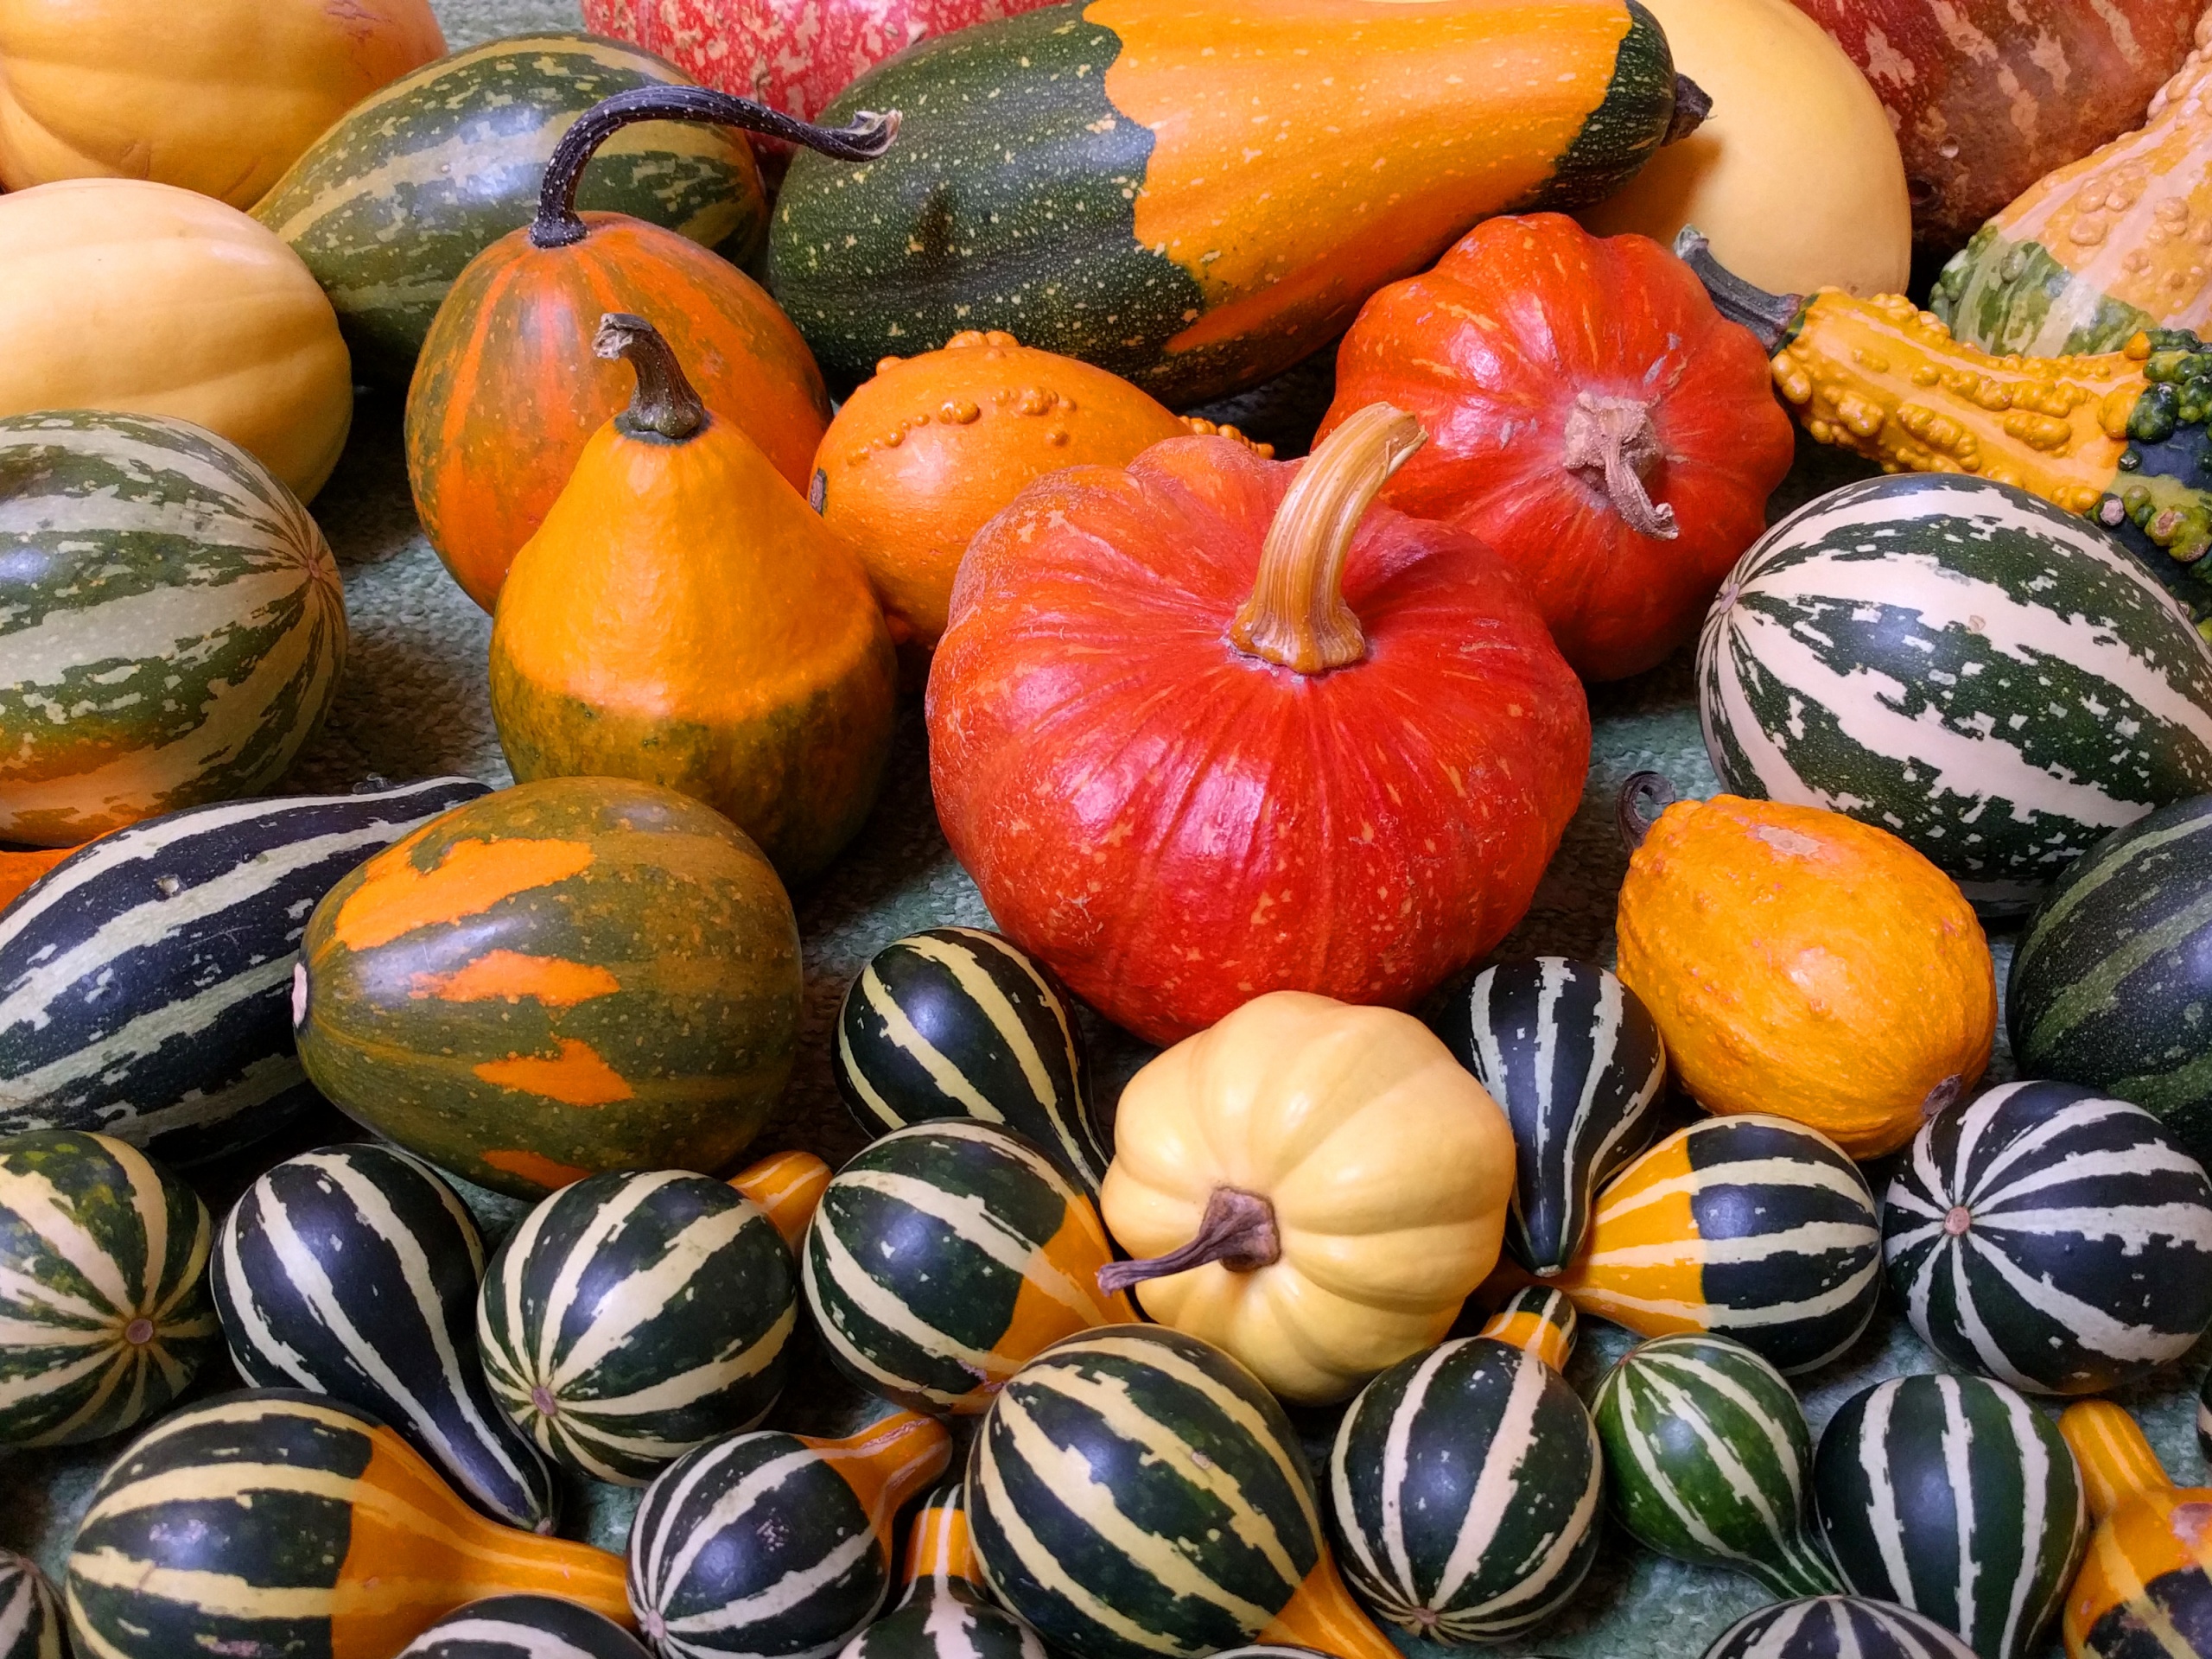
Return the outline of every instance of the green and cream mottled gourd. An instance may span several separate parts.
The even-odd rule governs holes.
[[[1663,1555],[1747,1573],[1778,1596],[1816,1594],[1841,1587],[1807,1522],[1813,1446],[1801,1407],[1788,1384],[1769,1363],[1738,1343],[1709,1335],[1687,1333],[1660,1338],[1629,1351],[1607,1374],[1592,1402],[1613,1511],[1632,1537]]]
[[[281,778],[327,712],[345,664],[347,634],[339,569],[314,519],[267,467],[228,441],[189,423],[154,416],[63,410],[0,417],[0,842],[66,847],[151,816],[264,791]]]
[[[220,1332],[204,1278],[213,1230],[207,1208],[189,1186],[123,1141],[89,1133],[48,1129],[0,1141],[0,1444],[30,1446],[74,1444],[113,1433],[169,1405],[220,1346]]]
[[[35,1560],[13,1550],[0,1549],[0,1659],[66,1659],[63,1616],[54,1591]]]
[[[924,1119],[969,1116],[1023,1134],[1094,1197],[1109,1161],[1089,1110],[1084,1041],[1065,993],[1047,968],[995,933],[979,929],[948,926],[894,940],[874,955],[848,988],[840,1012],[831,1065],[839,1092],[864,1132],[874,1137]]]
[[[1974,1659],[1974,1651],[1934,1620],[1891,1604],[1853,1596],[1832,1595],[1785,1602],[1756,1611],[1729,1628],[1708,1647],[1702,1659]]]
[[[926,1498],[911,1522],[905,1568],[906,1589],[898,1607],[869,1626],[844,1648],[838,1659],[1047,1659],[1035,1633],[996,1606],[978,1579],[966,1508],[964,1484],[957,1482],[940,1488]]]
[[[441,1619],[408,1644],[397,1659],[649,1659],[645,1649],[623,1628],[589,1609],[554,1596],[524,1594],[488,1598],[470,1604]]]

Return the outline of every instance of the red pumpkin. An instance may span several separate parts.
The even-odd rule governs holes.
[[[1001,928],[1110,1019],[1162,1044],[1211,1025],[1255,995],[1285,988],[1402,1007],[1491,947],[1520,918],[1580,795],[1589,751],[1589,717],[1580,688],[1500,561],[1471,536],[1368,504],[1421,434],[1404,412],[1378,405],[1351,417],[1303,464],[1270,462],[1224,437],[1174,438],[1150,448],[1128,468],[1072,467],[1030,484],[969,545],[928,683],[927,715],[938,817]]]
[[[1336,395],[1321,433],[1370,403],[1385,400],[1420,417],[1433,441],[1389,482],[1382,500],[1405,512],[1454,524],[1487,542],[1515,569],[1569,663],[1588,680],[1618,678],[1649,669],[1693,637],[1725,574],[1764,527],[1764,500],[1791,465],[1792,426],[1772,393],[1767,356],[1751,332],[1720,317],[1689,268],[1643,236],[1594,238],[1561,214],[1486,220],[1451,249],[1432,271],[1381,289],[1364,306],[1338,352]]]

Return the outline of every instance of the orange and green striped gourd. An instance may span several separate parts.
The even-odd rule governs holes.
[[[2080,1469],[2088,1504],[2098,1524],[2063,1605],[2062,1627],[2069,1659],[2171,1659],[2212,1654],[2212,1541],[2205,1523],[2212,1510],[2212,1490],[2176,1488],[2134,1419],[2111,1401],[2092,1400],[2072,1405],[2060,1417],[2059,1428]]]

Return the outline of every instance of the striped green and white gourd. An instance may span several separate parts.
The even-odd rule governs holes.
[[[486,1270],[478,1300],[478,1346],[493,1395],[527,1438],[563,1467],[623,1485],[643,1485],[675,1459],[713,1439],[754,1427],[772,1407],[783,1387],[798,1296],[790,1250],[765,1212],[723,1183],[682,1171],[603,1173],[571,1185],[538,1204],[503,1242]]]
[[[1114,1260],[1113,1249],[1090,1200],[1027,1139],[985,1122],[949,1119],[917,1123],[878,1139],[844,1167],[825,1190],[803,1247],[802,1285],[817,1330],[834,1360],[862,1385],[914,1410],[980,1414],[998,1388],[1051,1342],[1084,1329],[1136,1319],[1125,1294],[1100,1291],[1096,1274]]]
[[[1634,993],[1603,968],[1554,956],[1503,963],[1484,970],[1448,1009],[1439,1033],[1504,1110],[1513,1129],[1517,1154],[1516,1192],[1506,1224],[1507,1243],[1522,1263],[1540,1274],[1566,1268],[1584,1240],[1596,1188],[1643,1148],[1650,1138],[1667,1077],[1666,1052],[1656,1023]]]
[[[591,1610],[555,1596],[524,1594],[486,1598],[472,1603],[439,1620],[404,1648],[397,1659],[648,1659],[646,1649],[619,1625]]]
[[[546,1463],[518,1434],[493,1396],[477,1358],[474,1313],[485,1255],[474,1222],[457,1195],[429,1166],[392,1147],[351,1143],[286,1159],[254,1181],[222,1220],[210,1283],[234,1363],[249,1385],[322,1393],[367,1411],[407,1438],[480,1509],[511,1525],[545,1533],[554,1527],[557,1495]]]
[[[37,1131],[0,1141],[0,1444],[30,1446],[75,1444],[116,1433],[170,1404],[220,1344],[219,1331],[205,1280],[213,1230],[207,1210],[190,1187],[131,1146],[107,1136],[73,1131]]]
[[[489,791],[473,779],[442,778],[338,794],[197,806],[118,830],[69,856],[0,914],[0,1135],[49,1128],[99,1130],[142,1145],[162,1160],[189,1166],[224,1156],[276,1130],[316,1098],[298,1059],[291,1027],[292,960],[314,904],[355,865],[451,807]]]
[[[2212,788],[2212,652],[2158,582],[2098,528],[2009,486],[1961,474],[1902,474],[1855,483],[1820,497],[1770,529],[1731,572],[1705,623],[1696,662],[1700,710],[1709,755],[1726,787],[1738,794],[1838,810],[1897,834],[1960,883],[1967,896],[1992,914],[2026,910],[2060,872],[2104,834],[2164,804]]]
[[[326,714],[343,668],[348,639],[340,575],[334,556],[306,508],[257,461],[228,441],[192,423],[158,416],[63,410],[0,416],[0,841],[63,848],[159,813],[260,793],[281,777]]]
[[[1843,1405],[1824,1431],[1814,1464],[1814,1506],[1827,1550],[1853,1592],[1912,1608],[1955,1633],[1983,1659],[2029,1659],[2057,1611],[2089,1535],[2090,1523],[2075,1460],[2055,1425],[2013,1389],[1978,1377],[1924,1375],[1890,1379],[1859,1393]]]
[[[1046,1650],[1034,1632],[994,1604],[978,1578],[967,1516],[964,1483],[955,1481],[927,1497],[911,1523],[905,1571],[906,1586],[897,1608],[874,1622],[843,1649],[839,1659],[1046,1659]]]
[[[2031,1082],[2005,1084],[1932,1118],[1917,1134],[1885,1198],[1885,1246],[1891,1286],[1919,1336],[1951,1363],[2033,1393],[2073,1395],[2102,1391],[2141,1376],[2184,1354],[2212,1321],[2212,1186],[2204,1170],[2147,1111],[2066,1084]]]
[[[1087,1099],[1088,1072],[1080,1031],[1066,994],[1047,968],[995,933],[972,927],[928,930],[895,941],[877,952],[848,988],[840,1010],[832,1066],[839,1092],[863,1130],[873,1137],[925,1120],[967,1117],[1008,1128],[1027,1137],[1094,1198],[1108,1162]]]
[[[1662,1555],[1747,1573],[1779,1597],[1833,1592],[1841,1586],[1808,1524],[1812,1444],[1802,1408],[1789,1386],[1768,1362],[1740,1344],[1702,1333],[1681,1333],[1645,1342],[1623,1356],[1606,1376],[1592,1403],[1613,1510],[1630,1535]]]
[[[66,1659],[63,1634],[64,1625],[59,1601],[41,1570],[30,1558],[12,1550],[0,1549],[0,1659]]]
[[[1702,1659],[1974,1659],[1974,1652],[1948,1630],[1918,1614],[1894,1605],[1857,1597],[1833,1595],[1784,1602],[1758,1610],[1738,1622],[1708,1647]]]

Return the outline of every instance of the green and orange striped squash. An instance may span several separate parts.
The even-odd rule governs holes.
[[[353,1117],[442,1167],[499,1191],[534,1198],[594,1173],[625,1169],[721,1167],[754,1137],[789,1075],[796,1045],[802,984],[796,923],[787,895],[755,844],[711,808],[655,785],[601,778],[563,778],[500,791],[443,815],[360,867],[327,893],[309,918],[294,986],[300,1055],[315,1085]]]

